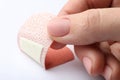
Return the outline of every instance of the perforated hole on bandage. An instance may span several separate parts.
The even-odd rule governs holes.
[[[24,24],[20,29],[18,35],[18,44],[21,51],[26,54],[38,63],[43,67],[46,69],[48,69],[64,63],[65,63],[74,59],[74,57],[71,50],[69,48],[65,47],[61,49],[56,50],[51,48],[50,46],[55,42],[50,38],[48,33],[47,32],[47,25],[50,20],[56,16],[53,15],[48,13],[44,13],[42,14],[37,14],[30,17]]]

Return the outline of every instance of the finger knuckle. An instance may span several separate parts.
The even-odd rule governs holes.
[[[92,10],[88,10],[87,13],[87,20],[88,26],[91,26],[91,28],[94,24],[96,27],[96,23],[97,24],[100,22],[100,13],[99,9],[90,9]],[[99,25],[97,25],[97,26],[98,26]]]
[[[120,43],[114,43],[114,44],[110,46],[111,50],[111,52],[120,62]]]
[[[86,13],[87,15],[86,15],[86,24],[88,27],[87,27],[88,31],[91,31],[89,32],[93,36],[96,37],[96,39],[100,38],[100,34],[99,33],[101,33],[101,27],[100,26],[102,25],[100,23],[101,23],[101,13],[99,9],[91,9],[87,11],[87,13]],[[98,36],[96,36],[97,34]],[[98,33],[98,32],[100,32]]]

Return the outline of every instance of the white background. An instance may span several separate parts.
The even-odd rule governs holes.
[[[89,76],[81,63],[76,59],[63,65],[53,68],[47,71],[46,71],[33,61],[27,56],[21,52],[19,50],[17,44],[17,34],[20,27],[24,22],[27,18],[33,14],[43,12],[48,12],[52,13],[57,14],[64,4],[65,4],[66,0],[0,0],[0,80],[103,80],[103,79],[99,77],[95,78]]]

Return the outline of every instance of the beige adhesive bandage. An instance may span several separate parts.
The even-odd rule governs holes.
[[[28,19],[25,23],[21,28],[18,34],[18,44],[21,51],[25,53],[29,56],[34,60],[40,64],[40,65],[46,69],[62,64],[71,60],[75,58],[74,57],[71,51],[66,47],[65,47],[61,49],[57,50],[50,48],[50,47],[53,42],[49,36],[47,32],[47,25],[50,20],[55,17],[54,15],[46,13],[42,14],[40,14],[34,15]]]

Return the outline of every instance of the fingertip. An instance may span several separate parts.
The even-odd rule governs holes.
[[[120,42],[117,42],[115,43],[110,46],[111,52],[116,58],[117,59],[120,61]]]
[[[97,76],[101,74],[103,72],[105,64],[105,60],[104,55],[102,52],[97,49],[93,47],[87,46],[80,46],[76,48],[75,47],[75,51],[78,56],[79,59],[80,57],[80,59],[84,64],[85,67],[89,74],[93,76]]]
[[[120,78],[120,64],[118,60],[113,56],[111,55],[107,55],[106,59],[107,57],[106,61],[106,63],[107,61],[106,66],[102,74],[105,78],[107,80],[119,80]]]
[[[110,66],[106,66],[103,74],[102,74],[106,80],[111,80],[112,70]]]

